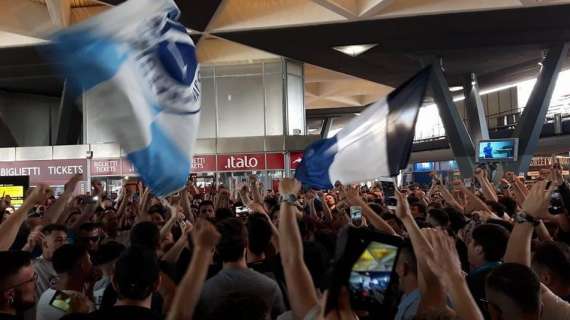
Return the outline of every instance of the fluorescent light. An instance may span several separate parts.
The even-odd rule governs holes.
[[[453,86],[448,89],[452,92],[455,92],[463,90],[463,87],[461,86]]]
[[[335,50],[350,56],[355,57],[362,54],[367,51],[378,45],[379,44],[362,44],[358,45],[339,46],[331,47]]]

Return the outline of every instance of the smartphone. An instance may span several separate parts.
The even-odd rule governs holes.
[[[464,184],[466,188],[471,188],[472,184],[472,179],[466,178],[468,179],[464,179]]]
[[[394,197],[388,197],[387,199],[386,197],[385,203],[388,209],[392,210],[396,210],[397,206],[397,199]]]
[[[247,213],[249,212],[247,207],[245,206],[237,206],[236,209],[236,214],[242,214]]]
[[[557,191],[553,191],[555,192],[552,192],[550,202],[549,209],[548,209],[551,214],[555,215],[559,214],[563,212],[564,206],[561,198],[561,194]]]
[[[49,304],[49,305],[66,313],[69,313],[71,310],[71,296],[62,291],[57,290],[54,295]]]
[[[350,209],[350,215],[352,223],[355,226],[361,226],[362,224],[362,208],[359,206],[351,206]]]
[[[371,311],[384,309],[388,302],[397,299],[397,290],[393,290],[397,277],[394,271],[402,243],[402,238],[384,234],[370,229],[363,228],[347,227],[340,232],[335,255],[335,260],[330,280],[329,291],[325,309],[327,313],[337,307],[339,290],[344,286],[349,289],[351,306],[356,312],[363,310]]]

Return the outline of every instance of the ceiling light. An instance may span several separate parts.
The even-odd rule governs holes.
[[[452,92],[455,92],[463,90],[463,87],[461,86],[453,86],[448,89]]]
[[[379,44],[362,44],[358,45],[339,46],[331,47],[335,50],[350,56],[355,57],[362,54],[367,51],[374,47],[375,47]]]

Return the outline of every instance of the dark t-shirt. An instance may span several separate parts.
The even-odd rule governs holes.
[[[0,313],[0,320],[17,320],[21,318],[15,315],[13,315],[2,313]]]
[[[115,306],[109,309],[98,311],[88,314],[70,314],[65,316],[60,319],[63,320],[121,320],[125,319],[148,320],[158,320],[162,319],[149,309],[141,307],[135,306]]]

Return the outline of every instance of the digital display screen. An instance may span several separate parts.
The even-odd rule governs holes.
[[[419,162],[414,164],[414,171],[419,172],[428,172],[433,171],[433,162]]]
[[[390,283],[398,251],[398,247],[378,242],[371,242],[353,266],[350,275],[349,284],[352,297],[362,304],[372,304],[383,303],[386,291]]]
[[[503,139],[499,140],[484,140],[479,142],[478,155],[478,161],[516,161],[517,156],[518,140],[516,139]]]
[[[0,177],[0,196],[3,198],[9,196],[11,200],[11,206],[18,208],[23,204],[24,197],[27,190],[29,186],[29,177],[25,176],[19,176],[15,177]]]

